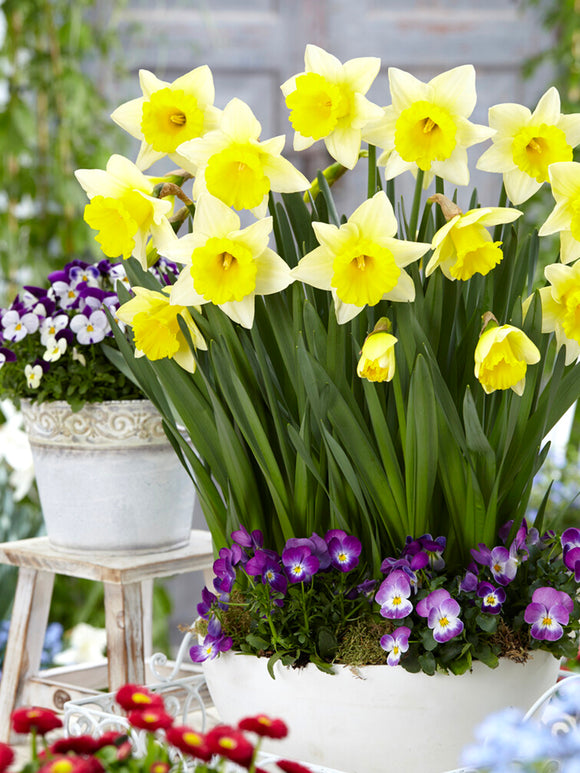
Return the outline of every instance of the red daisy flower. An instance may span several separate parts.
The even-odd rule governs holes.
[[[54,728],[62,727],[62,722],[55,712],[51,710],[38,707],[18,708],[11,714],[12,728],[15,733],[24,734],[30,733],[34,727],[39,735],[44,735]]]
[[[299,763],[293,761],[287,760],[277,760],[276,765],[285,773],[312,773],[310,769]]]
[[[185,726],[174,726],[166,730],[166,737],[168,742],[184,753],[205,761],[209,761],[212,756],[212,752],[209,748],[205,736],[190,728]]]
[[[15,755],[13,749],[8,745],[4,743],[0,742],[0,773],[4,773],[13,761]]]
[[[206,740],[209,748],[213,753],[218,754],[244,767],[249,767],[254,753],[254,747],[241,732],[232,727],[226,726],[218,726],[209,731],[206,736]]]
[[[248,717],[244,718],[239,722],[238,726],[240,730],[249,731],[254,732],[260,736],[278,739],[285,738],[288,734],[288,726],[280,719],[270,718],[262,713],[253,717]]]
[[[98,762],[96,759],[70,755],[61,755],[53,758],[40,767],[38,773],[94,773],[95,769],[93,762]],[[99,768],[102,772],[104,770],[99,762]]]
[[[164,703],[161,695],[153,693],[146,688],[135,684],[126,684],[117,691],[116,700],[121,707],[127,711],[138,710],[148,708],[164,708]]]
[[[149,769],[149,773],[168,773],[171,767],[171,765],[167,762],[157,761],[152,763]]]
[[[117,748],[121,747],[123,743],[127,741],[128,738],[127,734],[112,730],[104,733],[97,739],[95,739],[97,744],[97,750],[109,746],[116,746]]]
[[[50,752],[55,755],[60,754],[64,754],[71,752],[78,754],[92,754],[102,747],[98,740],[88,735],[81,735],[79,736],[73,736],[59,739],[52,744],[49,748]]]
[[[169,728],[173,723],[173,717],[166,713],[163,708],[152,707],[148,707],[137,710],[130,711],[128,715],[128,721],[134,727],[151,731]]]

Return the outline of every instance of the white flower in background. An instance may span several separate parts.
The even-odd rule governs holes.
[[[13,497],[15,501],[20,501],[29,491],[34,481],[34,472],[33,461],[27,434],[22,428],[22,417],[11,402],[4,399],[0,404],[0,409],[6,418],[6,422],[0,426],[0,457],[12,470],[9,477],[9,483],[13,490]]]
[[[53,337],[48,339],[46,346],[46,350],[43,354],[43,360],[47,362],[57,362],[67,349],[67,343],[66,339],[62,338],[58,340]]]
[[[104,651],[106,646],[107,638],[105,629],[96,628],[88,624],[80,623],[73,627],[69,634],[70,647],[56,654],[53,659],[55,664],[61,666],[85,663],[96,663],[101,662],[104,658]]]
[[[34,365],[26,364],[24,371],[28,387],[34,389],[38,388],[43,375],[43,368],[39,365]]]
[[[105,312],[99,309],[94,311],[88,317],[84,314],[79,314],[72,318],[70,325],[71,329],[76,335],[78,342],[84,345],[97,343],[103,340],[109,330],[109,324]]]

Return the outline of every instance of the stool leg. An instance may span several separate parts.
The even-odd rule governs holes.
[[[124,585],[105,582],[104,587],[109,686],[109,691],[115,691],[125,683],[145,684],[145,679],[142,589],[140,581]]]
[[[0,685],[0,741],[8,742],[10,737],[10,716],[17,703],[20,694],[28,678],[38,673],[47,624],[54,581],[53,573],[24,568],[20,568],[14,600],[9,633]]]

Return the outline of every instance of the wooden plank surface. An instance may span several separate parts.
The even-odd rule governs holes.
[[[59,574],[110,583],[125,584],[180,574],[191,571],[208,569],[214,563],[210,533],[202,530],[192,530],[189,545],[176,550],[154,553],[123,555],[91,553],[83,554],[66,552],[53,548],[46,537],[0,543],[0,563],[53,572]]]

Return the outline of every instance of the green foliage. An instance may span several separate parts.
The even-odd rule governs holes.
[[[94,248],[93,235],[81,220],[86,198],[73,175],[75,168],[102,167],[110,153],[111,126],[106,117],[106,103],[91,69],[113,61],[116,33],[109,29],[101,29],[94,21],[95,0],[5,0],[1,9],[6,21],[6,35],[0,58],[0,67],[6,75],[7,100],[0,110],[0,144],[3,149],[3,162],[0,166],[0,188],[7,198],[0,206],[0,273],[8,283],[7,294],[11,294],[10,283],[16,280],[18,270],[27,267],[33,283],[49,269],[61,266],[64,256],[82,256]]]

